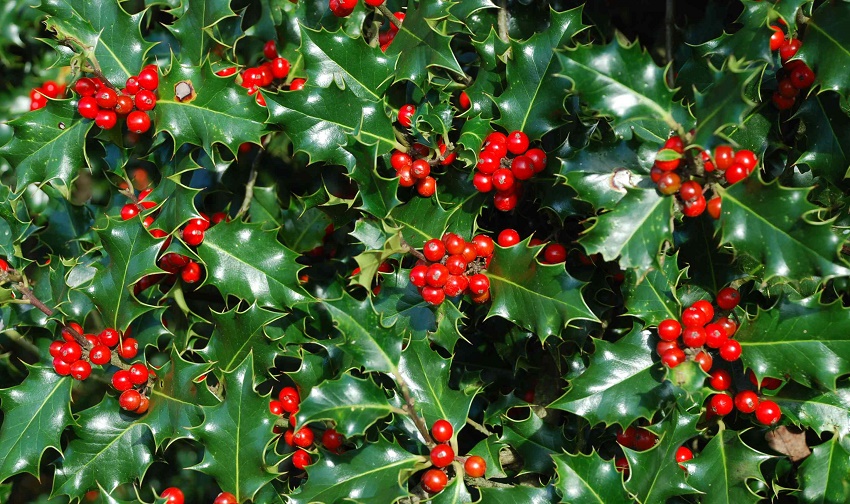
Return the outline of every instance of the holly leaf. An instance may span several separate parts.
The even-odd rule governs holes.
[[[694,136],[693,143],[700,145],[707,150],[722,140],[719,136],[729,127],[741,124],[745,116],[757,105],[747,97],[744,92],[746,88],[757,74],[755,69],[733,59],[729,59],[721,70],[712,69],[712,84],[702,92],[694,90],[694,103],[691,111],[697,123]]]
[[[276,188],[254,188],[255,200],[260,200],[258,207],[269,209],[264,213],[270,218],[262,218],[263,214],[259,209],[251,212],[253,221],[262,223],[268,230],[277,227],[276,219],[282,221],[280,233],[284,245],[296,252],[304,253],[322,245],[329,225],[332,224],[332,219],[324,212],[317,207],[307,208],[303,200],[296,198],[291,198],[289,207],[281,213],[280,204],[276,196],[277,188]],[[280,212],[280,216],[274,217],[270,212]],[[257,198],[258,193],[263,195]]]
[[[634,188],[647,175],[640,166],[636,146],[624,141],[612,145],[595,144],[579,150],[569,157],[560,160],[560,170],[557,175],[565,180],[566,184],[576,190],[578,198],[589,203],[596,209],[608,209],[615,208],[618,202],[627,194],[626,187]]]
[[[742,0],[744,10],[734,24],[741,27],[733,33],[724,32],[721,36],[694,47],[699,57],[708,58],[715,55],[717,61],[723,61],[733,56],[740,61],[762,62],[766,63],[771,62],[773,58],[768,41],[773,32],[769,27],[768,21],[772,4],[767,4],[753,0]]]
[[[838,261],[838,250],[843,239],[833,232],[828,222],[813,221],[813,215],[819,208],[807,200],[811,188],[797,189],[782,187],[776,182],[765,185],[755,176],[728,188],[716,188],[724,204],[720,219],[721,231],[721,244],[731,244],[737,253],[747,255],[764,265],[763,280],[768,280],[775,277],[799,279],[814,275],[827,278],[850,275],[850,269]]]
[[[429,426],[438,420],[443,419],[451,423],[455,433],[464,427],[474,395],[468,395],[463,392],[452,389],[449,385],[449,379],[451,360],[444,359],[431,349],[428,340],[412,340],[402,353],[399,365],[399,373],[403,377],[416,404],[419,413]]]
[[[84,2],[78,2],[71,0],[43,0],[37,8],[48,16],[46,23],[48,29],[56,32],[58,39],[72,37],[88,48],[93,48],[93,54],[106,78],[114,85],[120,87],[128,77],[138,74],[142,69],[145,55],[155,44],[148,42],[141,35],[140,24],[146,13],[146,9],[132,15],[128,14],[119,3],[109,0],[95,0]]]
[[[349,90],[358,98],[371,102],[381,102],[387,88],[391,84],[398,57],[386,55],[379,47],[371,47],[363,37],[351,38],[340,29],[334,32],[323,30],[313,30],[299,23],[301,36],[301,46],[298,53],[303,56],[308,80],[323,89],[333,85]],[[349,96],[347,101],[351,102],[353,97]]]
[[[311,389],[309,394],[300,404],[297,416],[297,425],[303,425],[322,420],[334,421],[336,430],[348,438],[363,435],[367,429],[379,420],[396,411],[388,401],[386,393],[371,380],[355,378],[349,374],[344,374],[340,379],[324,381]]]
[[[38,477],[42,454],[51,448],[61,453],[60,435],[67,426],[73,423],[70,407],[72,378],[68,377],[61,377],[52,369],[44,367],[29,367],[29,374],[23,382],[16,386],[0,390],[0,403],[4,415],[0,433],[0,481],[4,481],[10,477],[20,473],[27,473]]]
[[[256,386],[267,377],[268,370],[272,368],[277,354],[278,345],[268,337],[265,331],[266,326],[276,320],[282,318],[284,314],[261,308],[255,303],[240,313],[237,306],[230,310],[220,313],[213,310],[210,313],[214,329],[207,346],[199,352],[210,362],[215,362],[216,367],[226,373],[233,372],[249,353],[253,353],[253,374]]]
[[[507,418],[502,421],[503,432],[498,442],[510,446],[522,457],[523,467],[519,474],[534,473],[551,474],[554,468],[552,456],[563,452],[568,443],[561,426],[552,425],[545,422],[535,414],[529,410],[529,417],[523,420],[517,421]]]
[[[837,504],[845,502],[850,498],[850,485],[846,476],[850,473],[850,452],[846,445],[846,441],[834,436],[826,442],[814,447],[810,456],[799,466],[799,478],[801,490],[798,494],[801,502],[808,504]]]
[[[805,61],[815,74],[817,82],[823,90],[832,90],[838,92],[846,108],[850,94],[850,85],[847,81],[845,68],[850,67],[850,35],[846,28],[846,22],[850,17],[850,5],[846,2],[826,2],[813,11],[811,16],[806,23],[805,42],[795,57]]]
[[[648,326],[654,326],[666,319],[678,319],[681,308],[677,295],[676,289],[684,275],[684,271],[678,268],[677,256],[665,256],[658,269],[651,270],[641,279],[635,270],[626,270],[625,275],[625,281],[622,285],[621,289],[627,313],[641,320]]]
[[[555,463],[557,476],[555,487],[561,495],[561,502],[568,502],[572,504],[611,504],[632,502],[624,488],[621,473],[616,470],[612,461],[603,459],[594,451],[587,455],[580,453],[575,455],[568,453],[552,456]]]
[[[138,420],[138,415],[125,412],[120,408],[117,398],[107,395],[100,403],[81,412],[73,430],[76,437],[68,445],[63,456],[57,463],[53,481],[52,496],[67,495],[73,500],[82,498],[86,492],[99,486],[110,493],[119,485],[142,480],[147,469],[153,462],[154,440],[149,427]]]
[[[200,146],[212,157],[215,153],[213,144],[225,145],[235,156],[240,145],[247,142],[259,144],[261,135],[266,132],[265,123],[268,117],[267,111],[256,103],[255,97],[248,95],[229,78],[220,77],[215,75],[208,61],[200,66],[190,63],[173,56],[169,71],[160,77],[159,98],[151,113],[157,132],[167,132],[174,140],[175,148],[187,143]],[[182,97],[186,83],[193,90],[191,95]]]
[[[15,170],[18,191],[34,183],[43,184],[48,183],[57,189],[66,199],[70,199],[71,182],[76,178],[79,169],[88,164],[85,143],[86,136],[94,122],[79,117],[71,100],[48,100],[48,104],[43,108],[26,114],[8,123],[15,133],[11,141],[0,147],[0,156],[7,160]]]
[[[448,9],[453,3],[443,0],[434,0],[429,2],[421,2],[416,8],[410,7],[405,12],[406,16],[402,25],[392,43],[387,49],[387,56],[398,59],[395,71],[395,81],[408,80],[414,83],[418,88],[423,88],[428,77],[429,69],[436,67],[445,69],[459,75],[465,75],[456,59],[450,44],[452,39],[440,27],[440,21],[448,17]]]
[[[325,301],[321,304],[328,310],[336,326],[343,335],[345,341],[337,346],[352,357],[357,364],[364,367],[369,371],[381,371],[392,375],[396,373],[401,354],[402,330],[398,325],[385,326],[368,299],[359,302],[347,293],[341,299]]]
[[[754,449],[744,443],[738,432],[727,429],[719,431],[695,458],[682,464],[688,475],[688,483],[704,494],[701,499],[707,504],[757,503],[761,501],[760,497],[752,492],[749,486],[754,481],[765,482],[760,469],[761,464],[772,457]],[[674,471],[673,466],[667,470]]]
[[[812,429],[820,435],[826,432],[833,432],[838,438],[842,438],[850,434],[850,390],[844,388],[823,392],[800,386],[792,382],[785,384],[779,394],[771,397],[780,407],[783,414],[795,424]]]
[[[458,158],[467,166],[471,166],[477,163],[480,150],[486,137],[493,129],[490,123],[490,119],[480,116],[467,118],[460,130],[460,136],[455,145],[458,153]]]
[[[628,448],[622,448],[629,465],[631,474],[625,485],[627,490],[641,502],[666,502],[669,497],[697,493],[685,478],[685,472],[678,467],[676,460],[676,451],[688,439],[694,436],[697,431],[696,426],[699,416],[682,413],[675,408],[671,413],[648,429],[659,437],[657,444],[647,451],[638,452]]]
[[[515,486],[490,488],[488,487],[483,487],[478,490],[481,495],[481,502],[509,502],[513,504],[548,504],[554,502],[557,498],[555,490],[553,486],[549,485],[545,487],[534,487],[517,485]]]
[[[424,466],[425,457],[412,454],[395,444],[380,438],[377,443],[366,443],[363,447],[338,455],[325,451],[317,462],[307,468],[308,480],[300,486],[298,491],[289,496],[289,501],[293,504],[309,504],[319,502],[341,502],[354,496],[363,502],[390,503],[410,495],[401,485],[417,468]]]
[[[548,28],[523,41],[511,40],[510,47],[510,58],[507,62],[506,68],[508,87],[495,101],[502,116],[495,122],[508,131],[524,131],[532,141],[566,123],[563,102],[563,81],[554,77],[560,68],[555,57],[555,49],[566,46],[577,33],[587,28],[581,21],[583,8],[580,6],[563,12],[556,12],[550,8],[550,23]]]
[[[609,118],[620,135],[625,138],[631,138],[630,128],[634,127],[647,133],[659,142],[666,140],[670,129],[675,129],[677,124],[686,122],[687,113],[680,103],[674,101],[674,91],[667,86],[665,79],[666,68],[659,68],[637,42],[625,46],[617,39],[606,45],[590,45],[567,49],[558,55],[562,68],[560,75],[571,81],[573,90],[591,107]]]
[[[166,441],[172,442],[182,438],[193,438],[192,428],[201,424],[203,420],[203,407],[213,406],[216,402],[215,398],[205,386],[196,384],[195,380],[209,369],[209,365],[194,363],[184,360],[173,346],[169,360],[156,370],[157,380],[149,395],[150,400],[148,412],[141,420],[150,428],[157,446],[161,446]]]
[[[168,11],[177,19],[172,25],[164,25],[169,29],[180,44],[179,54],[195,65],[200,66],[217,44],[225,44],[216,37],[215,25],[225,19],[237,16],[226,1],[205,2],[198,3],[186,2],[179,8]]]
[[[362,202],[360,209],[380,219],[385,218],[391,210],[402,203],[397,196],[397,192],[399,185],[397,177],[390,179],[382,177],[377,170],[378,145],[364,145],[359,143],[351,146],[349,150],[356,160],[355,166],[348,168],[349,176],[356,184]]]
[[[541,247],[528,247],[530,237],[524,241],[511,247],[504,248],[497,245],[489,267],[486,273],[491,283],[491,306],[487,317],[499,316],[535,333],[544,342],[549,335],[558,335],[569,322],[577,319],[598,320],[583,299],[581,292],[584,283],[573,278],[564,268],[563,264],[549,265],[540,263],[534,258]]]
[[[825,92],[808,98],[803,101],[795,116],[800,118],[807,126],[804,133],[803,150],[795,164],[808,166],[816,177],[823,177],[833,183],[839,184],[850,175],[850,117],[840,109],[839,98],[835,93]]]
[[[844,308],[837,302],[824,306],[815,295],[798,301],[783,299],[769,310],[760,310],[755,318],[742,324],[735,337],[740,342],[742,349],[742,360],[746,367],[752,369],[759,378],[766,376],[779,377],[787,375],[799,383],[811,387],[815,384],[835,391],[837,377],[850,371],[850,310]]]
[[[157,307],[140,302],[132,293],[133,285],[144,276],[162,272],[156,265],[156,259],[163,240],[154,238],[141,224],[140,219],[135,218],[125,221],[108,217],[104,221],[105,227],[96,230],[102,245],[106,261],[94,263],[95,274],[90,284],[85,288],[85,292],[99,310],[107,326],[123,331],[137,318]]]
[[[450,481],[443,490],[432,498],[430,502],[434,504],[459,504],[472,503],[473,501],[472,497],[468,490],[463,478],[459,477],[455,477]]]
[[[237,368],[223,374],[222,383],[225,393],[224,400],[216,405],[203,408],[205,419],[201,425],[191,430],[195,438],[205,447],[203,460],[191,468],[212,476],[223,490],[234,494],[239,501],[251,499],[260,488],[275,478],[274,467],[267,467],[264,461],[265,450],[272,437],[273,415],[269,412],[268,401],[253,390],[253,357],[250,353]]]
[[[626,194],[611,211],[598,215],[592,225],[579,240],[588,255],[600,253],[605,261],[619,260],[620,266],[625,269],[634,268],[641,276],[652,268],[658,267],[658,254],[664,244],[673,241],[672,230],[673,204],[675,199],[661,195],[654,189],[626,188]]]
[[[651,419],[661,404],[672,398],[673,391],[671,383],[664,379],[665,370],[662,364],[653,358],[654,345],[651,341],[653,337],[650,331],[635,326],[627,335],[615,342],[595,340],[596,351],[592,354],[586,370],[576,378],[570,381],[570,387],[563,395],[548,406],[570,412],[583,417],[592,425],[602,423],[606,425],[617,424],[626,427],[639,418]]]
[[[206,231],[204,241],[197,249],[197,254],[203,262],[206,269],[205,284],[210,283],[220,290],[223,296],[233,295],[264,307],[288,307],[309,301],[308,295],[300,286],[296,275],[302,266],[295,261],[299,255],[277,242],[274,231],[262,231],[260,224],[247,224],[240,221],[220,222]]]
[[[271,116],[269,122],[280,126],[291,139],[296,151],[304,151],[309,157],[311,163],[324,162],[344,166],[350,170],[354,169],[357,161],[350,148],[357,140],[368,145],[377,144],[377,155],[383,155],[395,147],[395,136],[391,121],[379,103],[362,100],[354,100],[352,91],[333,86],[322,88],[308,81],[302,90],[273,94],[264,94]]]

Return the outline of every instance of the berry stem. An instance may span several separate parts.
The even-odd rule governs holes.
[[[408,386],[403,376],[395,369],[393,375],[400,388],[405,401],[403,408],[406,414],[410,417],[425,440],[428,447],[432,448],[436,445],[432,438],[423,418],[416,412],[415,403]]]
[[[466,423],[481,433],[489,437],[490,436],[495,434],[488,430],[484,425],[480,424],[473,420],[467,417]]]
[[[253,197],[253,189],[257,179],[259,162],[264,151],[264,145],[261,145],[261,149],[257,153],[251,165],[251,169],[248,180],[245,187],[245,195],[241,207],[233,219],[238,219],[248,211]]]
[[[82,56],[86,59],[90,67],[90,71],[108,87],[120,95],[120,90],[113,85],[106,77],[102,71],[93,52],[93,48],[89,48],[81,40],[62,32],[62,38],[59,39],[58,43],[67,47],[76,52],[80,52]]]
[[[507,4],[506,0],[500,0],[499,5],[499,10],[497,19],[498,27],[498,34],[500,39],[505,43],[509,43],[508,13],[507,8]]]
[[[387,4],[382,4],[376,8],[393,23],[397,27],[395,28],[401,29],[402,21],[396,17],[394,13],[385,5]]]
[[[399,233],[399,238],[401,245],[405,248],[407,252],[412,254],[418,259],[422,261],[428,262],[426,257],[418,250],[413,247],[407,243],[400,231]]]

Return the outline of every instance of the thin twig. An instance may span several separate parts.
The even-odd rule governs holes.
[[[499,4],[499,8],[497,20],[498,24],[498,34],[500,39],[505,43],[509,43],[509,36],[508,13],[507,9],[506,0],[500,0]]]
[[[407,243],[400,231],[399,234],[399,238],[402,246],[406,248],[408,252],[415,256],[419,260],[427,262],[427,258],[418,250],[413,247]]]
[[[468,424],[481,433],[487,436],[495,435],[494,433],[488,430],[484,425],[480,424],[473,420],[467,417],[466,422]]]
[[[401,374],[396,370],[394,373],[394,377],[400,388],[406,404],[403,407],[408,417],[410,417],[425,440],[428,447],[432,448],[436,445],[432,438],[423,418],[416,412],[414,400],[410,393],[409,387]]]
[[[257,178],[259,161],[263,153],[263,149],[260,149],[252,163],[248,181],[245,187],[245,195],[241,207],[233,219],[238,219],[249,210],[253,195],[253,189]]]
[[[396,28],[400,29],[402,25],[402,21],[384,4],[382,4],[376,8],[393,23],[396,27]]]

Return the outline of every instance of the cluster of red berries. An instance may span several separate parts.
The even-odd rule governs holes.
[[[419,143],[412,145],[411,154],[396,150],[392,154],[390,164],[395,169],[399,184],[403,187],[415,186],[417,193],[423,197],[432,197],[436,191],[436,179],[431,176],[431,163],[426,159],[431,153],[431,149]],[[456,153],[452,152],[446,155],[446,145],[441,141],[437,144],[440,156],[434,159],[433,163],[448,167],[456,158]],[[418,156],[415,160],[410,154]],[[401,123],[401,114],[399,118]]]
[[[787,38],[781,27],[774,25],[770,28],[775,30],[770,39],[770,45],[771,51],[779,51],[780,58],[782,63],[782,77],[778,76],[778,87],[772,97],[773,104],[780,110],[790,109],[795,103],[800,91],[809,88],[814,82],[816,74],[801,60],[788,61],[796,55],[802,45],[801,40],[794,38]]]
[[[645,451],[654,447],[658,440],[658,437],[650,431],[641,427],[630,426],[623,430],[618,428],[616,438],[619,445],[638,451]],[[627,459],[623,456],[615,458],[615,466],[618,471],[623,472],[627,478],[630,469]]]
[[[379,46],[384,53],[393,41],[399,31],[399,27],[390,19],[388,29],[379,31]],[[395,12],[394,15],[400,22],[403,22],[406,14],[402,12]]]
[[[740,390],[733,396],[728,392],[733,381],[729,372],[721,368],[711,373],[709,380],[710,387],[718,392],[709,398],[708,412],[713,416],[725,416],[732,412],[733,407],[741,413],[747,414],[754,413],[757,421],[762,424],[768,426],[776,424],[781,417],[781,410],[778,404],[773,401],[760,398],[756,391],[750,390]],[[758,389],[764,388],[772,390],[778,388],[782,383],[780,379],[766,377],[760,384],[750,369],[748,375],[751,383]]]
[[[269,411],[276,416],[288,415],[289,427],[284,434],[284,441],[291,447],[298,447],[292,458],[292,465],[300,470],[313,463],[310,454],[304,449],[312,447],[316,435],[310,427],[305,426],[295,431],[296,426],[295,415],[299,410],[301,398],[297,389],[287,385],[281,389],[276,400],[270,400]],[[323,442],[328,449],[337,450],[344,443],[341,435],[334,436],[335,431],[329,428],[322,437]]]
[[[56,98],[65,92],[65,86],[52,81],[45,81],[42,86],[35,88],[30,91],[30,110],[37,110],[46,106],[47,102],[47,98]]]
[[[103,82],[97,77],[90,78],[86,77],[81,78],[74,84],[74,89],[81,97],[76,108],[82,117],[89,119],[94,119],[96,124],[103,129],[111,129],[116,125],[118,116],[126,117],[126,123],[129,131],[139,134],[146,133],[152,124],[147,112],[155,108],[157,99],[156,92],[159,82],[158,69],[156,65],[148,65],[136,76],[132,76],[128,78],[120,94],[110,85]]]
[[[542,262],[545,264],[556,264],[566,261],[567,251],[564,245],[557,243],[548,243],[543,251],[543,258]],[[497,238],[497,243],[502,247],[506,248],[514,246],[521,241],[518,231],[508,228],[501,231]],[[532,238],[529,243],[530,246],[536,246],[545,244],[546,243],[538,238]]]
[[[652,181],[656,183],[659,191],[665,195],[678,194],[683,206],[684,216],[697,217],[707,210],[714,219],[719,218],[721,201],[719,196],[706,200],[703,186],[696,180],[692,179],[689,170],[689,163],[682,163],[685,146],[681,137],[674,135],[666,141],[657,154],[655,162],[650,174]],[[736,151],[727,145],[719,145],[714,151],[700,150],[699,155],[703,170],[707,176],[714,176],[719,182],[721,175],[727,184],[734,184],[748,177],[755,169],[758,164],[758,158],[752,151],[744,149]]]
[[[494,205],[499,211],[510,211],[516,207],[522,188],[522,181],[527,180],[544,169],[546,165],[546,156],[544,151],[538,148],[529,148],[530,143],[526,134],[520,131],[514,131],[506,135],[500,132],[492,132],[485,139],[482,145],[477,166],[477,171],[474,175],[473,184],[479,192],[488,193],[495,190]]]
[[[430,450],[430,457],[433,467],[421,475],[421,486],[429,493],[437,493],[443,490],[449,481],[444,469],[453,463],[456,459],[454,451],[449,443],[454,434],[452,425],[446,420],[440,419],[433,424],[431,431],[432,438],[438,443]],[[482,477],[486,471],[486,461],[480,456],[469,456],[463,460],[465,473],[469,476],[475,478]]]
[[[266,106],[265,100],[260,92],[260,88],[268,87],[272,85],[275,79],[285,79],[289,74],[291,65],[287,59],[279,56],[274,40],[269,40],[264,44],[263,53],[267,61],[256,67],[249,67],[241,72],[241,85],[246,88],[249,95],[256,95],[256,100],[259,105]],[[237,71],[236,66],[219,70],[216,74],[223,77],[234,75]],[[300,89],[305,81],[296,78],[290,85],[290,89]],[[296,86],[295,80],[301,81]]]
[[[466,293],[471,295],[473,302],[480,304],[487,302],[490,298],[490,280],[483,272],[489,266],[495,246],[493,240],[485,235],[478,235],[468,242],[455,233],[447,233],[440,239],[431,239],[424,244],[422,253],[427,261],[419,261],[410,273],[410,282],[417,287],[424,300],[431,305],[439,305],[448,297],[453,297]]]
[[[356,7],[359,0],[329,0],[329,8],[334,15],[338,17],[346,17],[350,15]],[[364,0],[365,4],[373,7],[377,7],[384,4],[385,0]]]
[[[88,378],[92,369],[90,364],[103,365],[110,363],[113,349],[124,359],[132,359],[138,354],[138,343],[134,338],[121,336],[116,330],[109,328],[103,330],[98,337],[93,334],[84,334],[83,329],[77,322],[70,322],[61,332],[62,340],[52,341],[48,351],[53,358],[53,367],[57,374],[64,376],[70,375],[74,378],[81,381]],[[86,339],[87,345],[81,345],[75,337],[74,332]]]

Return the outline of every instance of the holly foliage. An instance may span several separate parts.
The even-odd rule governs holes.
[[[850,2],[838,0],[703,0],[695,2],[581,2],[569,0],[182,0],[10,0],[0,5],[0,421],[0,502],[166,502],[171,488],[181,488],[185,502],[362,503],[842,503],[850,500],[850,231],[850,30]],[[707,342],[686,347],[679,365],[659,345],[668,319],[686,321],[691,304],[714,301],[713,322],[732,321],[741,359]],[[737,404],[722,412],[717,370],[729,374],[728,399],[747,392],[761,405],[776,404],[779,420]],[[726,286],[741,298],[723,307]],[[714,358],[702,369],[699,350]]]

